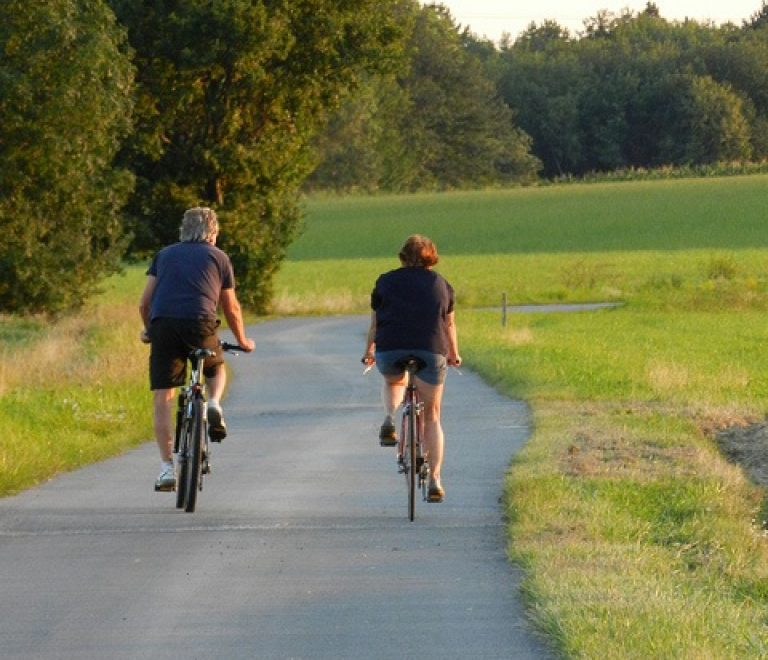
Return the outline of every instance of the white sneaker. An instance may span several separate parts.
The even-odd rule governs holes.
[[[176,488],[176,477],[175,468],[171,465],[170,465],[163,468],[155,483],[155,491],[163,492],[174,491]]]
[[[227,428],[223,417],[223,413],[220,404],[213,399],[208,402],[207,408],[208,428],[210,439],[215,442],[220,442],[227,436]]]

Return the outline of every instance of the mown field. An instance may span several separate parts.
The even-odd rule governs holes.
[[[504,502],[509,527],[510,557],[526,571],[524,588],[531,616],[562,657],[584,659],[750,659],[768,657],[768,551],[763,522],[763,490],[723,457],[714,434],[717,429],[763,419],[768,388],[765,321],[768,298],[768,234],[763,213],[768,176],[680,181],[576,185],[521,190],[366,198],[314,198],[307,201],[308,223],[277,280],[276,314],[365,313],[372,282],[380,272],[397,266],[396,252],[409,233],[423,233],[436,240],[442,259],[438,267],[456,287],[461,350],[466,364],[505,394],[530,402],[533,437],[509,469]],[[136,339],[139,328],[136,306],[143,279],[140,267],[108,282],[105,294],[80,317],[49,327],[35,320],[3,319],[0,370],[0,420],[11,432],[0,446],[0,491],[5,494],[152,438],[145,379],[146,350]],[[504,293],[510,305],[557,302],[614,301],[622,305],[611,310],[546,314],[510,313],[502,326],[499,306]]]

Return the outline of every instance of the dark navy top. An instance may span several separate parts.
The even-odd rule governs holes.
[[[235,280],[230,259],[222,250],[206,242],[180,242],[167,247],[156,254],[146,273],[157,278],[156,288],[153,294],[150,311],[150,320],[157,318],[196,319],[213,320],[217,318],[217,309],[221,291],[234,288]]]
[[[402,267],[379,276],[371,296],[371,306],[376,314],[376,349],[380,351],[403,349],[415,349],[426,350],[446,356],[450,345],[446,320],[454,307],[454,291],[450,284],[439,274],[429,269],[417,267]]]

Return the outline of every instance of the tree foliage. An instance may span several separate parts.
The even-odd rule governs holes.
[[[518,183],[535,178],[539,162],[529,154],[530,139],[515,126],[512,113],[500,97],[477,52],[484,49],[470,35],[461,33],[447,9],[434,5],[422,7],[415,3],[411,7],[413,27],[407,46],[407,68],[386,79],[379,77],[369,80],[363,94],[348,98],[318,143],[319,165],[305,185],[310,189],[409,191]]]
[[[541,26],[533,25],[516,40],[502,46],[499,92],[516,113],[519,125],[533,138],[533,153],[542,160],[546,177],[628,168],[648,168],[768,158],[766,132],[768,79],[760,62],[768,63],[768,34],[761,18],[765,9],[740,29],[732,25],[718,27],[693,21],[671,22],[662,18],[657,6],[650,3],[639,15],[627,10],[618,16],[603,11],[585,23],[585,32],[577,39],[551,21]]]
[[[0,310],[7,312],[44,312],[55,314],[79,307],[105,275],[118,269],[123,248],[118,214],[131,187],[131,176],[113,168],[113,158],[130,127],[132,68],[123,50],[124,34],[101,0],[6,0],[0,4],[0,196]]]
[[[299,186],[312,167],[310,140],[344,92],[356,86],[362,74],[388,70],[397,65],[403,33],[399,1],[349,0],[110,0],[120,21],[128,27],[130,42],[135,51],[139,85],[135,137],[124,155],[139,179],[129,210],[133,220],[134,250],[151,250],[174,239],[184,207],[201,204],[216,208],[222,222],[222,245],[231,254],[241,288],[241,301],[258,311],[267,311],[272,292],[272,278],[300,227]]]

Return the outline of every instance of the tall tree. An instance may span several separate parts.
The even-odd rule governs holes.
[[[498,82],[499,93],[513,110],[518,124],[533,140],[532,151],[543,162],[543,174],[548,177],[583,170],[585,158],[585,137],[581,123],[580,106],[583,89],[589,86],[589,72],[579,61],[576,42],[571,39],[569,33],[550,20],[540,26],[532,25],[511,45],[501,50],[505,68]]]
[[[483,45],[457,26],[446,7],[436,5],[423,7],[413,4],[413,27],[407,50],[407,66],[396,76],[371,81],[369,97],[351,99],[334,123],[335,132],[325,136],[320,148],[321,163],[309,182],[312,186],[345,189],[384,190],[397,192],[424,189],[441,189],[525,182],[535,178],[539,162],[530,155],[530,139],[515,125],[512,113],[502,100],[481,59]]]
[[[711,46],[703,54],[709,74],[718,82],[731,88],[743,100],[745,113],[750,115],[751,139],[753,158],[759,161],[768,160],[768,7],[764,4],[760,14],[763,18],[755,21],[754,27],[750,23],[741,30],[727,31],[722,41]]]
[[[413,111],[405,118],[409,133],[421,140],[426,182],[434,187],[445,188],[528,181],[536,176],[539,162],[530,155],[530,138],[515,125],[513,114],[499,96],[495,84],[487,77],[482,62],[467,49],[468,34],[460,32],[448,10],[438,4],[423,9],[418,15],[411,43],[413,55],[409,71],[402,83],[413,103]]]
[[[243,303],[257,311],[267,311],[272,295],[272,279],[300,227],[299,186],[312,167],[309,141],[346,90],[355,86],[365,71],[386,71],[396,65],[403,36],[401,6],[409,0],[165,0],[110,0],[120,20],[127,26],[138,69],[139,95],[136,117],[137,135],[125,157],[134,165],[139,182],[129,210],[133,218],[134,249],[147,251],[174,240],[184,206],[203,204],[216,208],[222,220],[222,243],[233,258]]]
[[[108,7],[99,0],[4,0],[0,5],[0,205],[0,310],[8,312],[37,312],[58,313],[79,307],[105,275],[118,269],[123,249],[118,215],[133,182],[129,174],[112,168],[115,155],[130,126],[132,69],[123,49],[126,38]]]
[[[685,159],[690,162],[704,164],[733,161],[747,161],[751,158],[750,127],[745,113],[743,100],[727,85],[720,84],[708,76],[697,76],[690,81],[686,110],[688,115],[689,137]]]

